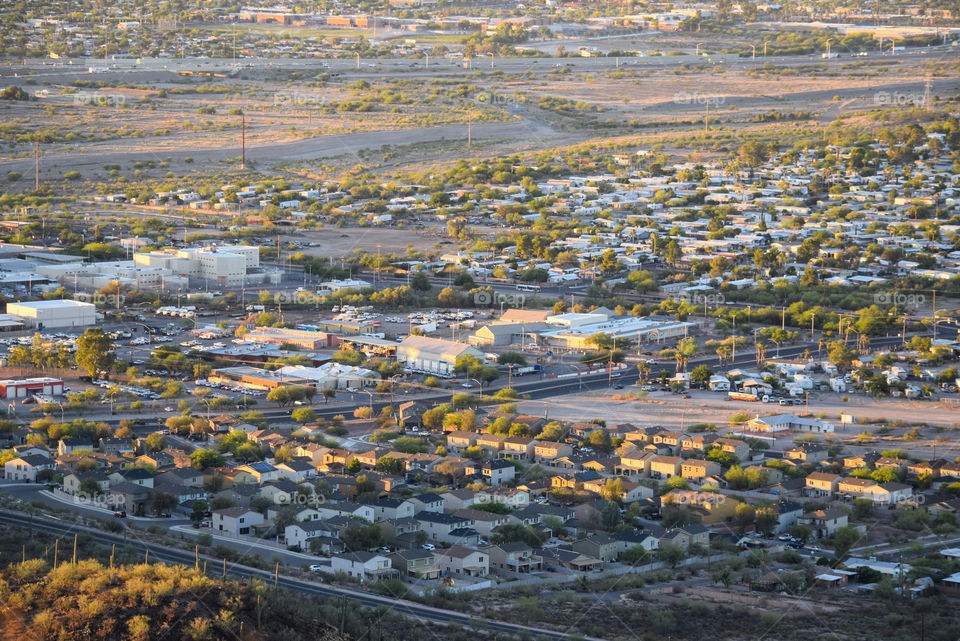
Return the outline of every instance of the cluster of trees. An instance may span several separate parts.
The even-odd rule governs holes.
[[[275,403],[281,407],[296,403],[298,401],[304,401],[311,402],[317,391],[315,386],[289,386],[281,385],[270,390],[266,397],[267,401]]]

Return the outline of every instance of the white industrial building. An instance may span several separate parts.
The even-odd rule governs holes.
[[[50,265],[38,265],[36,269],[38,273],[63,285],[77,289],[91,289],[98,290],[118,281],[123,287],[161,289],[165,291],[174,291],[179,288],[185,289],[189,287],[188,277],[176,275],[166,269],[140,265],[128,260],[91,263],[78,262],[74,263]]]
[[[293,366],[285,366],[280,368],[275,372],[292,379],[307,379],[315,381],[317,389],[343,389],[349,387],[355,387],[359,388],[369,384],[379,379],[379,375],[374,371],[364,368],[345,365],[334,362],[330,362],[317,367]]]
[[[134,262],[140,266],[163,269],[171,273],[191,280],[221,287],[239,286],[268,283],[278,284],[282,273],[278,271],[264,271],[260,269],[259,254],[259,247],[251,246],[231,245],[229,246],[211,246],[180,249],[167,249],[134,254]]]
[[[471,355],[483,361],[483,353],[468,344],[452,341],[421,336],[407,336],[397,348],[397,360],[411,370],[434,374],[448,375],[453,373],[455,363],[457,358],[464,355]]]
[[[26,326],[30,328],[47,329],[80,328],[94,325],[96,321],[96,306],[90,303],[71,300],[50,300],[19,303],[7,303],[7,313],[23,319]]]
[[[608,310],[602,308],[589,313],[570,313],[548,316],[545,323],[558,329],[543,331],[539,334],[548,344],[575,349],[591,349],[588,338],[595,334],[602,333],[613,339],[625,339],[636,342],[658,343],[663,341],[687,336],[696,326],[692,323],[667,319],[654,319],[629,316],[625,317],[616,317]]]

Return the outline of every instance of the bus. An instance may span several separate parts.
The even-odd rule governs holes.
[[[531,292],[541,292],[541,286],[537,284],[531,284],[521,283],[517,284],[516,288],[518,291]]]

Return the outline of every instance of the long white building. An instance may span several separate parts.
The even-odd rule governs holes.
[[[167,249],[134,254],[134,262],[141,266],[166,270],[175,275],[181,276],[196,282],[225,287],[230,286],[241,286],[249,284],[279,283],[280,272],[260,271],[259,248],[254,246],[229,245],[231,246],[211,246],[180,249]]]
[[[40,301],[7,304],[7,313],[23,319],[27,327],[41,329],[81,328],[91,326],[96,323],[96,309],[94,304],[71,300],[48,300]]]

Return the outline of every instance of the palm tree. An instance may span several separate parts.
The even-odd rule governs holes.
[[[646,363],[639,363],[638,366],[639,373],[641,382],[645,381],[646,377],[650,373],[651,369],[650,365]]]
[[[765,357],[766,349],[762,343],[758,342],[755,344],[757,360],[757,366],[760,367]]]

